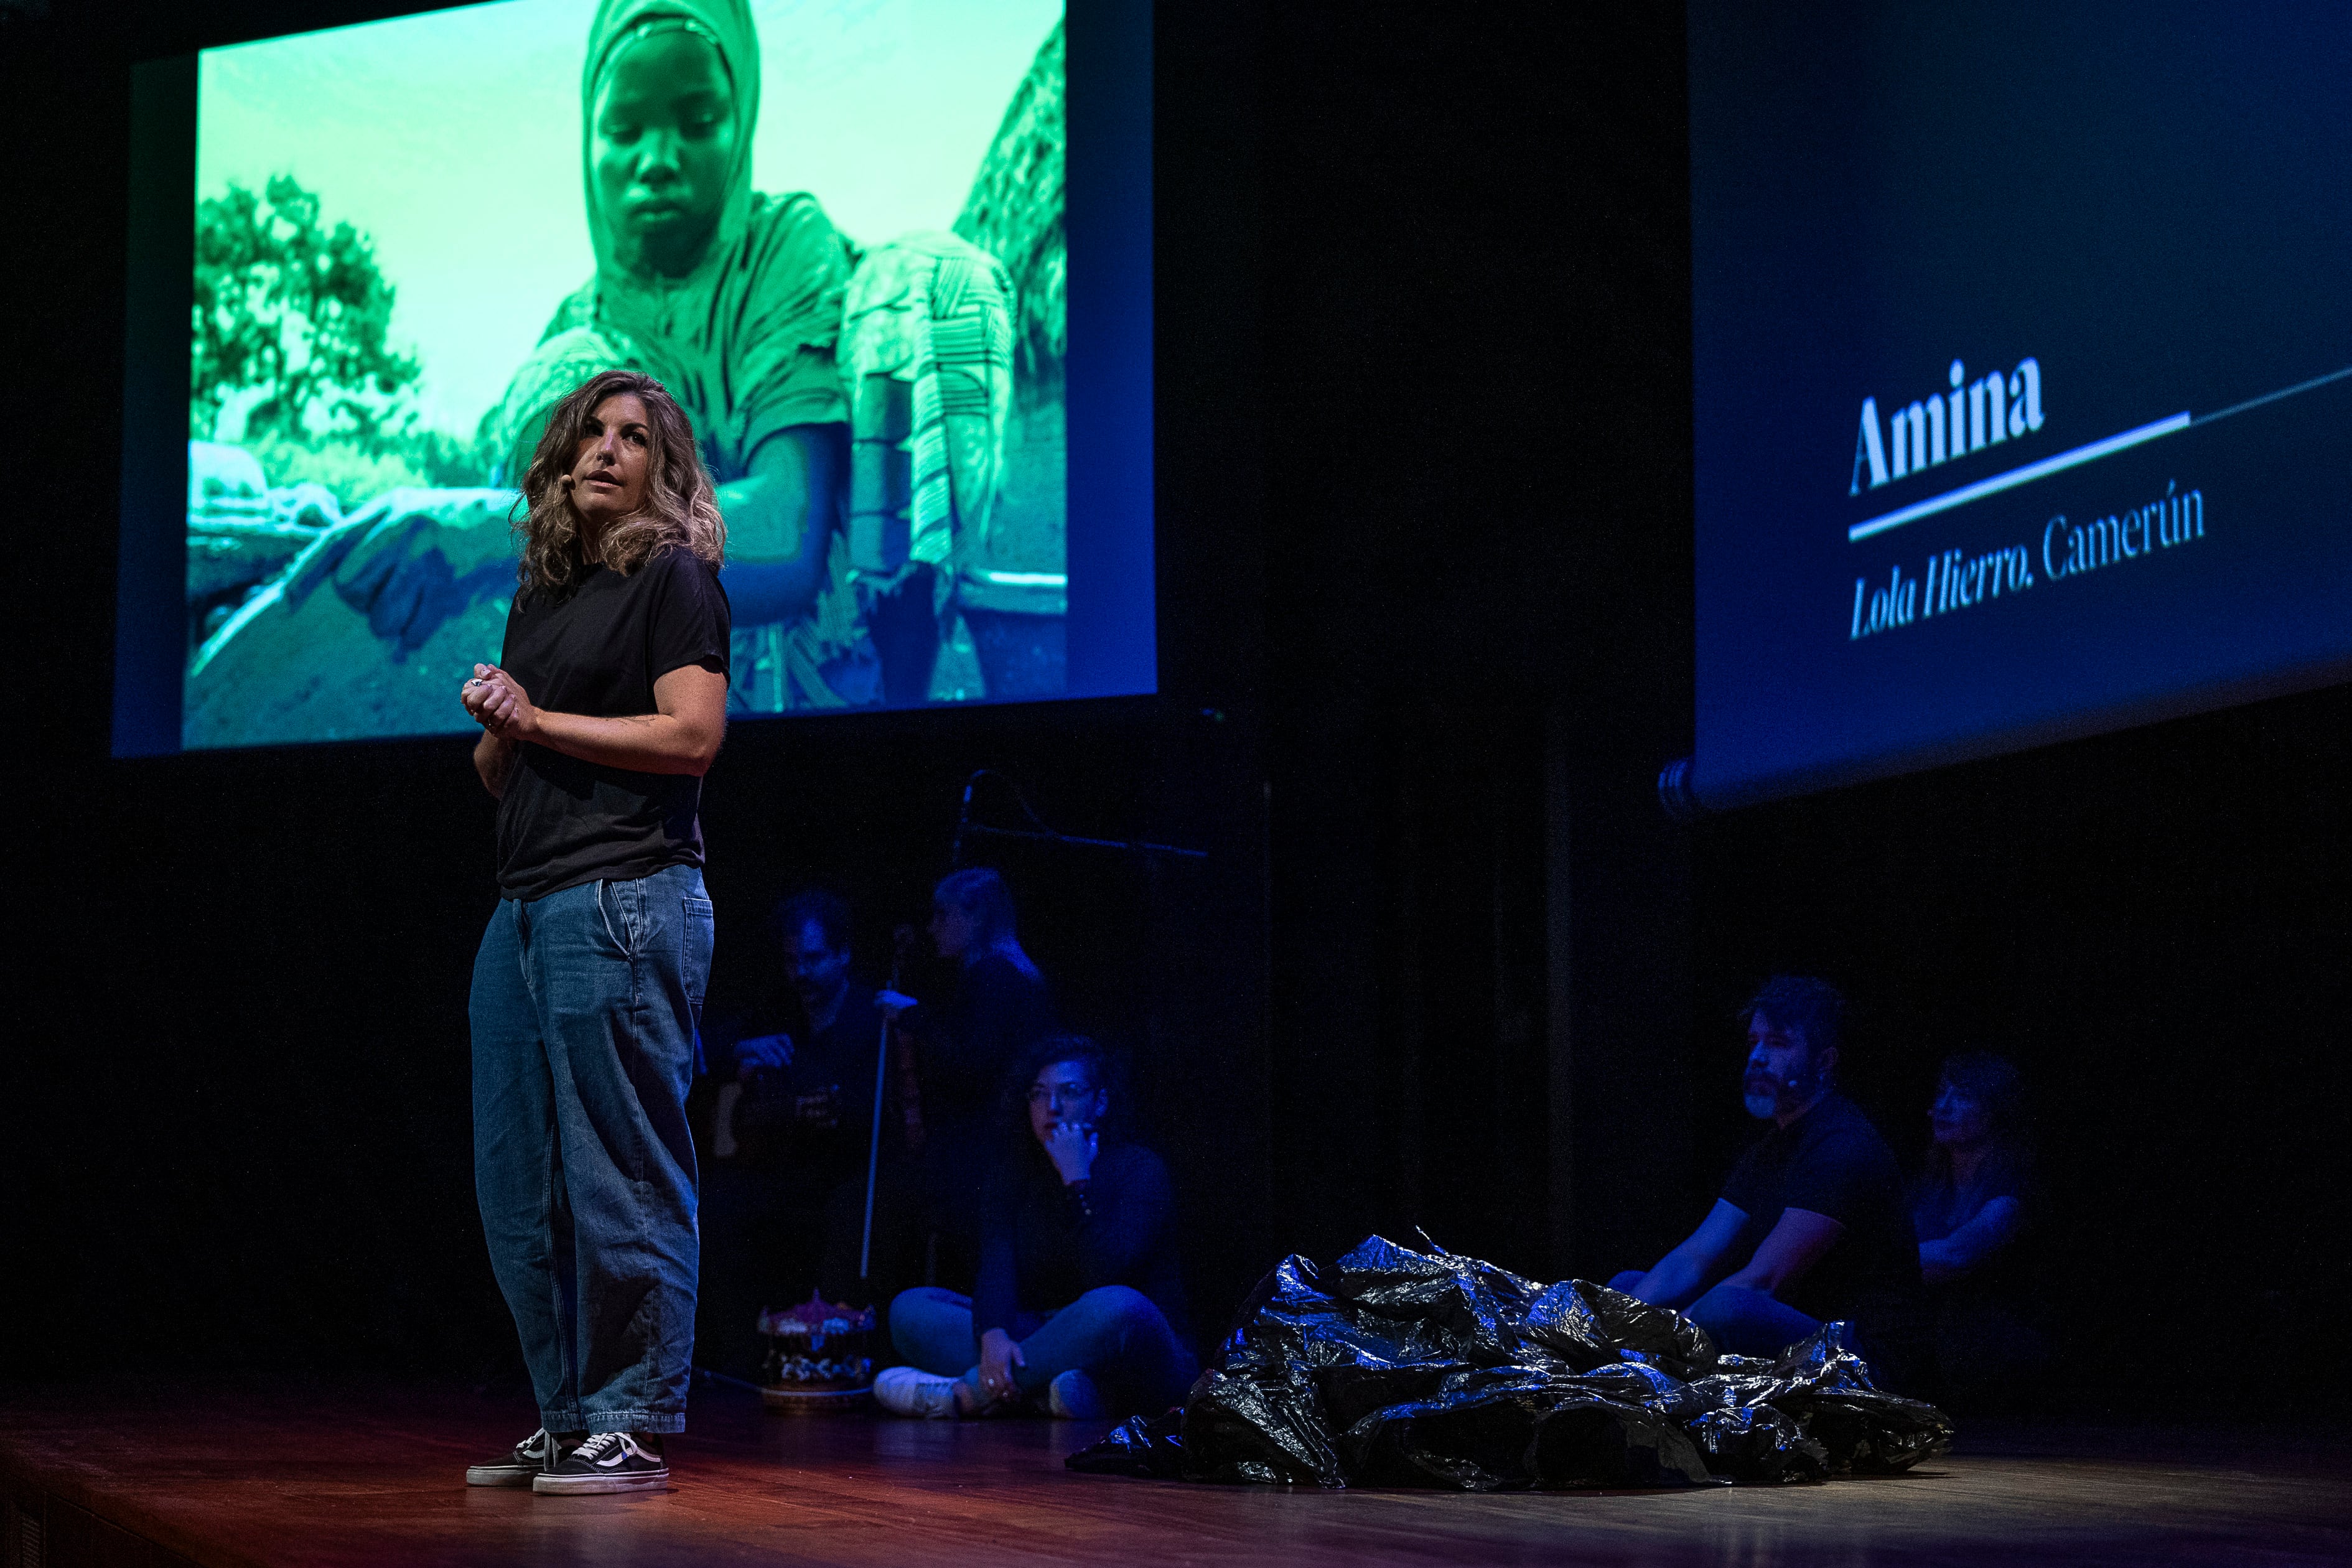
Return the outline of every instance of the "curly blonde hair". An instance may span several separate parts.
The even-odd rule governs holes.
[[[600,562],[626,575],[640,568],[661,548],[682,547],[714,568],[723,565],[727,527],[716,503],[715,488],[703,465],[689,418],[660,382],[640,372],[613,369],[592,377],[554,405],[520,485],[527,512],[515,525],[524,543],[519,574],[520,587],[562,594],[590,564],[581,535],[582,521],[563,484],[594,408],[616,394],[635,394],[645,405],[650,431],[645,498],[641,508],[609,529],[601,540]]]

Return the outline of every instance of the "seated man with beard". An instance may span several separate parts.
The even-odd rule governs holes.
[[[1749,1114],[1771,1125],[1738,1162],[1713,1208],[1696,1231],[1646,1273],[1628,1271],[1611,1282],[1647,1301],[1681,1310],[1727,1352],[1770,1357],[1833,1320],[1848,1320],[1882,1384],[1899,1393],[1919,1371],[1926,1337],[1918,1251],[1895,1160],[1877,1131],[1836,1086],[1845,1003],[1837,990],[1819,979],[1781,976],[1771,979],[1747,1005],[1748,1058],[1742,1095]]]

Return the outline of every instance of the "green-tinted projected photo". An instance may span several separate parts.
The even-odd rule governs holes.
[[[1065,684],[1063,52],[1061,0],[510,0],[204,53],[200,64],[183,744],[208,747],[455,731],[468,727],[454,694],[474,662],[497,658],[516,574],[512,489],[554,401],[595,371],[621,364],[659,376],[692,416],[730,527],[725,582],[735,615],[731,708],[753,714],[1059,695]]]

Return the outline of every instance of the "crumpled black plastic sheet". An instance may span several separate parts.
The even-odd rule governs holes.
[[[1953,1427],[1938,1409],[1876,1389],[1844,1322],[1832,1322],[1775,1360],[1719,1355],[1705,1333],[1680,1315],[1586,1280],[1539,1286],[1495,1265],[1434,1248],[1422,1253],[1373,1236],[1323,1272],[1296,1254],[1259,1283],[1213,1365],[1194,1384],[1181,1410],[1130,1420],[1066,1462],[1077,1471],[1206,1481],[1347,1485],[1416,1485],[1474,1490],[1801,1482],[1850,1471],[1895,1472],[1948,1449]]]

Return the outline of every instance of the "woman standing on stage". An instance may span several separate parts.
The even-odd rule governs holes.
[[[724,734],[730,611],[718,578],[726,535],[688,417],[657,380],[617,369],[597,374],[554,406],[524,480],[526,548],[499,667],[477,666],[460,698],[484,731],[473,758],[498,806],[499,902],[478,952],[470,998],[477,1189],[494,1271],[515,1319],[541,1409],[541,1429],[498,1460],[468,1469],[467,1482],[564,1493],[657,1489],[667,1483],[661,1436],[684,1429],[698,1268],[697,1173],[685,1110],[715,931],[698,818],[700,784]]]

